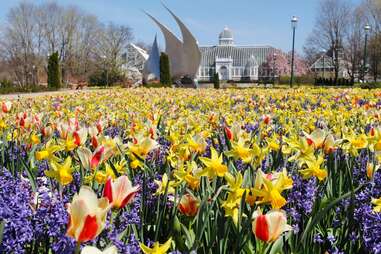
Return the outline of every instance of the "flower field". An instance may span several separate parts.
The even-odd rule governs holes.
[[[115,253],[272,253],[381,253],[381,90],[337,89],[257,89],[235,90],[139,89],[115,89],[81,92],[59,96],[48,95],[9,101],[3,99],[0,120],[0,253]]]

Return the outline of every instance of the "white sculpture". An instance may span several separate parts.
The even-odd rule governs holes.
[[[143,74],[143,79],[146,81],[156,80],[160,80],[160,53],[157,42],[157,37],[156,35],[151,49],[150,55],[144,65]]]
[[[183,23],[174,13],[163,4],[163,5],[170,13],[172,15],[179,26],[182,34],[183,42],[175,36],[165,25],[161,24],[158,20],[148,13],[146,13],[158,26],[162,32],[164,36],[166,45],[166,54],[168,55],[170,62],[170,68],[171,74],[175,81],[178,81],[185,77],[194,80],[196,76],[201,60],[201,53],[198,46],[197,41],[186,26]],[[154,72],[150,69],[146,69],[147,73],[151,73]]]
[[[183,58],[182,56],[183,62],[183,74],[188,77],[193,79],[195,78],[201,61],[201,53],[199,49],[197,41],[190,31],[189,30],[183,23],[169,8],[164,5],[164,6],[170,13],[172,15],[179,26],[182,34],[183,44]]]

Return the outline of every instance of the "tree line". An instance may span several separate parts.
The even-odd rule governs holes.
[[[63,7],[54,2],[38,4],[30,2],[22,2],[9,10],[5,22],[0,25],[0,79],[7,79],[12,80],[13,84],[23,88],[32,85],[46,82],[46,76],[49,57],[54,54],[58,54],[60,66],[61,79],[63,84],[85,80],[95,76],[104,76],[105,71],[111,77],[120,70],[121,66],[124,62],[124,55],[126,46],[133,38],[132,29],[128,26],[111,23],[103,23],[95,16],[87,13],[75,6]]]
[[[334,79],[338,81],[340,69],[344,67],[351,80],[360,79],[364,79],[364,75],[371,76],[375,82],[380,78],[381,56],[381,0],[364,0],[358,5],[353,4],[350,0],[321,0],[314,28],[307,40],[304,47],[305,56],[310,65],[318,59],[324,54],[332,58]],[[365,40],[367,37],[367,50],[365,50]],[[368,24],[370,29],[366,29]]]

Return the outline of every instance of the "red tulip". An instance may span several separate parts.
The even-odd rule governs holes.
[[[90,168],[92,169],[96,168],[99,164],[102,158],[102,154],[103,155],[105,150],[104,146],[102,146],[98,148],[94,153],[90,161]]]
[[[231,140],[233,140],[233,134],[231,130],[227,127],[225,127],[225,131],[228,139]]]
[[[74,196],[72,201],[68,208],[69,218],[69,223],[67,233],[67,235],[75,239],[79,242],[84,242],[92,240],[98,236],[103,229],[105,225],[106,217],[107,213],[110,208],[108,201],[104,198],[98,199],[97,196],[91,188],[87,186],[82,186],[79,193]]]
[[[133,200],[135,196],[140,189],[140,185],[134,186],[132,186],[132,184],[130,180],[129,180],[127,176],[124,175],[117,178],[117,179],[113,181],[111,177],[109,178],[108,179],[105,185],[103,196],[109,200],[110,204],[115,208],[121,209],[122,208]]]
[[[193,217],[194,216],[197,214],[199,206],[199,201],[193,196],[189,194],[185,194],[181,199],[179,204],[178,207],[178,208],[182,214]]]
[[[74,143],[78,146],[83,145],[84,145],[87,139],[88,132],[87,134],[87,129],[83,128],[78,130],[73,133],[73,137],[75,141]]]
[[[7,102],[3,102],[2,105],[2,111],[5,113],[11,112],[10,111],[12,107],[12,102],[10,101],[5,101]]]
[[[277,240],[280,235],[284,232],[288,231],[292,229],[287,223],[287,217],[283,211],[276,210],[272,210],[263,216],[262,211],[256,211],[253,216],[252,229],[253,232],[256,237],[261,240],[269,243]]]
[[[268,115],[264,115],[263,117],[263,121],[266,125],[270,123],[271,121],[271,117]]]

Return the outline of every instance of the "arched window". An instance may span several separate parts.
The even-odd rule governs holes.
[[[220,75],[220,79],[223,80],[228,80],[228,68],[226,66],[222,66],[222,68],[221,66],[219,71]]]

